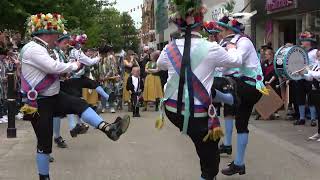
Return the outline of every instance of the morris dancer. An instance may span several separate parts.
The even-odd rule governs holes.
[[[306,102],[306,98],[309,94],[312,89],[312,86],[313,82],[305,81],[307,80],[301,79],[303,80],[296,81],[294,82],[295,88],[295,96],[296,102],[298,106],[299,112],[299,119],[294,122],[294,125],[305,125],[305,111],[306,107],[305,106]],[[314,66],[317,62],[316,57],[317,49],[315,48],[317,44],[317,41],[315,36],[312,32],[304,31],[306,32],[302,32],[299,36],[299,40],[301,44],[302,47],[308,52],[308,56],[310,61],[309,64]],[[316,110],[315,106],[309,106],[309,107],[311,119],[311,126],[316,126],[317,111]]]
[[[63,32],[64,28],[64,19],[58,14],[47,14],[41,14],[33,15],[27,20],[28,32],[33,36],[33,40],[24,46],[21,51],[22,68],[21,79],[21,90],[24,96],[24,100],[25,104],[21,110],[24,114],[26,119],[30,119],[37,138],[37,150],[36,161],[38,166],[39,180],[49,180],[49,155],[52,151],[53,121],[53,117],[68,114],[77,114],[86,122],[95,128],[99,129],[104,133],[112,140],[116,141],[128,128],[130,120],[129,115],[122,118],[118,117],[114,123],[110,124],[106,122],[92,110],[85,101],[77,97],[68,95],[60,91],[60,84],[58,74],[68,73],[79,69],[81,63],[77,62],[63,63],[55,60],[52,50],[54,43],[57,39],[59,34]]]
[[[268,92],[263,83],[263,75],[260,62],[253,44],[249,38],[242,34],[245,26],[237,20],[229,16],[225,16],[216,23],[222,28],[221,34],[224,38],[221,44],[223,46],[232,44],[238,48],[235,53],[237,57],[243,59],[243,63],[241,67],[236,69],[228,69],[224,74],[231,77],[236,83],[236,93],[239,98],[238,103],[234,108],[230,107],[229,112],[225,112],[229,118],[225,120],[226,133],[225,144],[220,151],[229,153],[228,148],[231,150],[231,141],[233,126],[233,122],[230,115],[235,115],[237,134],[237,151],[235,161],[231,162],[226,169],[222,169],[222,174],[230,176],[239,173],[240,175],[245,174],[245,166],[244,159],[247,143],[248,145],[248,122],[254,106],[261,97],[263,93],[267,94]]]
[[[220,156],[218,150],[218,144],[222,133],[220,127],[219,120],[215,115],[211,99],[211,88],[213,81],[212,73],[216,67],[225,67],[229,68],[238,67],[242,64],[242,57],[234,58],[236,49],[232,46],[228,52],[216,43],[212,43],[202,38],[201,34],[198,32],[202,30],[203,17],[206,9],[199,0],[194,0],[190,2],[181,2],[173,1],[179,8],[173,10],[178,15],[171,19],[184,33],[184,38],[175,40],[166,46],[159,57],[157,64],[160,70],[168,70],[169,78],[164,90],[165,94],[164,105],[166,114],[169,120],[185,134],[191,138],[195,146],[200,159],[201,171],[201,179],[206,180],[214,180],[219,171]],[[163,115],[157,121],[156,127],[161,128],[163,124]],[[182,9],[193,9],[185,13]]]
[[[57,59],[57,61],[64,63],[67,63],[68,61],[66,56],[64,52],[67,49],[69,40],[70,38],[70,36],[65,30],[64,34],[59,37],[56,42],[56,46],[53,50],[54,53]],[[62,138],[60,133],[61,119],[60,117],[54,117],[53,120],[53,127],[54,141],[60,149],[61,148],[67,148],[67,144],[66,144],[64,139]],[[69,119],[69,127],[71,131],[74,127],[74,121]],[[63,82],[63,80],[67,77],[63,76],[60,76],[60,80],[62,84]],[[62,91],[63,91],[62,87],[61,90]]]
[[[108,100],[109,96],[99,84],[97,81],[92,80],[85,76],[85,67],[87,66],[91,66],[96,64],[100,61],[100,57],[92,58],[92,59],[88,57],[82,52],[81,47],[82,45],[86,43],[88,37],[84,34],[80,35],[77,35],[72,37],[72,41],[71,43],[74,47],[71,51],[69,55],[69,61],[79,61],[82,65],[81,69],[72,75],[70,79],[64,81],[64,83],[63,88],[66,93],[81,97],[82,95],[82,88],[95,89],[100,96],[106,101]],[[76,119],[77,120],[77,124],[75,124],[73,129],[71,130],[70,131],[71,136],[76,138],[77,134],[80,134],[85,133],[88,129],[89,127],[82,122],[81,119],[73,115],[69,115],[69,121],[72,121],[72,119]],[[85,131],[83,130],[83,126],[85,127]]]
[[[110,45],[106,45],[102,47],[101,47],[99,51],[101,54],[103,58],[102,62],[99,66],[100,79],[105,87],[108,89],[110,95],[109,100],[110,110],[111,114],[116,112],[116,105],[117,97],[116,95],[119,90],[120,83],[119,81],[121,77],[120,74],[119,66],[117,62],[116,58],[114,54],[113,47]],[[104,113],[107,102],[103,100],[102,101],[103,111]]]

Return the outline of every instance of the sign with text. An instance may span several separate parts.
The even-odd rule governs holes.
[[[212,20],[218,21],[218,20],[224,16],[224,14],[228,12],[224,7],[220,7],[220,8],[213,9],[212,12]]]
[[[266,0],[266,3],[265,8],[268,13],[269,14],[278,12],[295,8],[297,8],[297,0]]]

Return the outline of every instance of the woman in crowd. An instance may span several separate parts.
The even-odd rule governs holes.
[[[156,62],[160,54],[160,51],[156,51],[151,54],[151,61],[148,62],[145,67],[145,71],[147,74],[145,81],[145,86],[143,94],[143,98],[145,103],[145,110],[147,110],[148,102],[155,102],[156,104],[156,111],[158,111],[160,97],[161,98],[163,97],[163,93],[161,84],[161,80],[159,74],[158,75],[159,70],[157,67],[157,62]]]
[[[270,85],[277,93],[280,97],[281,95],[281,90],[275,86],[279,84],[279,81],[275,73],[273,61],[274,61],[274,52],[272,48],[271,47],[267,47],[264,51],[264,61],[262,65],[262,69],[264,77],[265,83],[266,85]],[[275,118],[278,118],[279,116],[280,115],[276,112],[274,115]]]
[[[124,64],[125,70],[123,82],[124,87],[123,90],[123,101],[124,103],[128,103],[128,109],[130,110],[131,106],[129,102],[130,102],[130,96],[129,92],[126,87],[127,81],[128,78],[131,72],[133,67],[135,66],[139,66],[138,63],[135,58],[135,53],[131,50],[129,50],[125,59],[124,60]]]

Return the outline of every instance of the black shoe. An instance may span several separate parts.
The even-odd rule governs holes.
[[[81,130],[81,125],[79,124],[77,124],[70,132],[71,137],[74,137],[72,138],[77,137],[78,133],[79,135],[80,133],[82,129]]]
[[[49,175],[40,175],[39,173],[39,179],[42,180],[50,180],[50,179]]]
[[[220,154],[224,154],[231,155],[232,153],[232,146],[226,146],[223,144],[221,144],[219,148],[219,152]]]
[[[116,141],[120,138],[120,136],[126,132],[129,126],[130,122],[130,116],[126,115],[123,118],[119,117],[111,124],[107,124],[106,122],[101,122],[105,124],[102,126],[104,127],[98,128],[103,131],[111,140]],[[100,127],[100,125],[98,126]],[[109,130],[108,128],[109,126]]]
[[[311,126],[313,127],[317,126],[317,124],[316,120],[311,120]]]
[[[79,134],[83,134],[87,133],[87,132],[89,129],[89,125],[88,125],[84,123],[83,123],[81,124],[80,125],[80,130]]]
[[[66,144],[64,139],[60,136],[60,137],[54,139],[54,141],[57,145],[59,148],[67,148],[67,144]]]
[[[235,165],[234,162],[231,162],[228,166],[228,167],[222,170],[221,173],[227,176],[231,176],[235,174],[243,175],[246,174],[245,165],[241,166]]]
[[[297,120],[292,124],[295,125],[305,125],[305,120]]]
[[[55,161],[55,159],[51,156],[49,156],[49,162],[51,163]]]

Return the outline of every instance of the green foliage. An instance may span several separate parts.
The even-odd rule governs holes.
[[[189,9],[194,8],[192,9],[200,7],[202,3],[202,0],[171,0],[170,3],[175,6],[175,12],[178,12],[183,18],[186,15]]]
[[[112,44],[115,48],[119,50],[123,48],[138,50],[139,41],[137,37],[133,37],[126,39],[122,36],[137,34],[137,30],[134,26],[134,23],[131,17],[127,14],[122,14],[112,6],[117,2],[114,0],[31,0],[0,0],[0,5],[1,9],[0,14],[0,30],[7,29],[16,30],[24,34],[25,30],[25,23],[28,16],[39,13],[52,13],[57,12],[63,15],[67,21],[66,27],[68,31],[73,31],[83,32],[88,35],[88,40],[87,47],[96,47],[106,43]],[[128,24],[131,26],[121,27],[115,27],[120,24]],[[131,43],[125,43],[127,42],[133,42]]]
[[[231,0],[227,2],[222,6],[229,12],[233,12],[233,11],[235,7],[235,3],[236,4],[235,0]]]
[[[136,52],[138,51],[139,45],[139,39],[135,36],[131,37],[127,37],[127,36],[132,35],[137,35],[138,33],[137,29],[134,26],[134,22],[130,15],[127,13],[122,13],[120,23],[123,24],[127,24],[130,26],[124,27],[121,30],[121,36],[124,37],[124,45],[123,43],[124,49],[128,50],[130,49]]]

